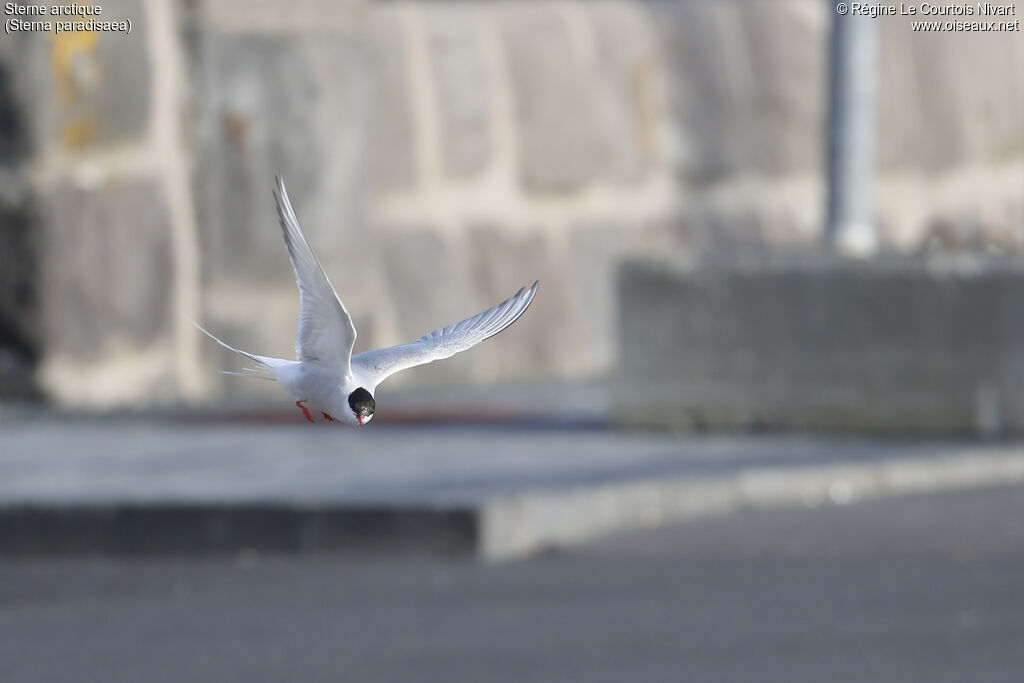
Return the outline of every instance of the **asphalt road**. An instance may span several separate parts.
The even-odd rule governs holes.
[[[573,551],[495,567],[442,559],[353,561],[338,556],[194,558],[0,561],[0,682],[234,681],[874,681],[1017,681],[1024,665],[1024,488],[1000,488],[822,508],[749,512],[610,539]]]

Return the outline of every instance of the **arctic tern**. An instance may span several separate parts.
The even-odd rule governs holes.
[[[329,422],[362,426],[370,421],[375,411],[374,393],[378,385],[391,375],[402,370],[453,356],[497,334],[511,325],[525,312],[535,297],[540,282],[525,288],[496,306],[460,322],[440,328],[406,344],[352,354],[356,331],[348,311],[337,295],[302,231],[282,179],[277,176],[274,196],[279,220],[300,293],[300,311],[295,346],[297,361],[253,354],[227,344],[193,321],[196,326],[220,345],[253,361],[257,367],[243,368],[243,372],[221,372],[276,381],[296,398],[296,405],[310,422],[321,417]]]

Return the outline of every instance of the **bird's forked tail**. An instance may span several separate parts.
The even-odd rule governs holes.
[[[196,322],[190,319],[194,326],[222,347],[246,357],[257,363],[257,368],[242,368],[242,372],[220,370],[221,374],[233,375],[274,381],[273,368],[282,361],[278,359],[256,355],[234,347],[221,340]]]

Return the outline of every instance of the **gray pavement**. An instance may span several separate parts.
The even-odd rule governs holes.
[[[87,418],[5,411],[0,416],[0,549],[4,552],[224,552],[246,547],[267,550],[339,550],[463,553],[491,559],[506,559],[579,543],[614,532],[727,512],[747,506],[814,505],[890,495],[1024,481],[1024,445],[1017,443],[874,441],[761,436],[699,438],[612,431],[593,421],[510,419],[434,424],[383,423],[355,430],[255,415],[203,420],[187,415]]]
[[[565,551],[498,565],[449,559],[357,560],[334,554],[270,556],[249,552],[228,557],[90,558],[0,560],[0,680],[10,683],[158,681],[472,681],[476,683],[539,681],[658,681],[903,682],[1017,681],[1024,662],[1020,644],[1024,628],[1024,487],[1001,487],[812,507],[743,510],[646,531],[615,535]]]

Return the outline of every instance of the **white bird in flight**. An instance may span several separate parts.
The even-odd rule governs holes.
[[[279,220],[300,293],[300,311],[295,346],[297,361],[257,355],[227,344],[193,321],[196,326],[220,345],[255,362],[256,368],[244,368],[242,372],[221,372],[276,381],[296,398],[296,404],[311,423],[317,414],[330,422],[359,425],[369,422],[375,411],[374,391],[390,375],[405,369],[443,359],[470,348],[507,328],[523,314],[534,299],[540,282],[519,290],[516,294],[494,307],[460,322],[433,331],[409,343],[351,355],[357,334],[349,313],[337,295],[302,231],[281,178],[276,177],[277,190],[274,194]]]

